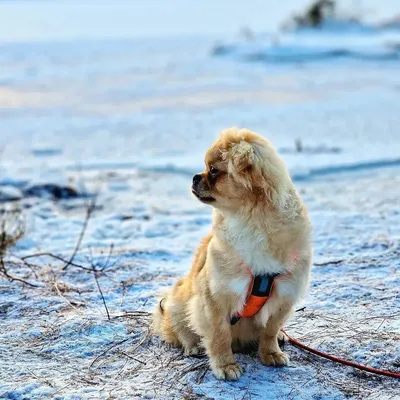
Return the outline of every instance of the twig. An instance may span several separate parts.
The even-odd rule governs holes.
[[[114,246],[113,242],[110,246],[109,252],[105,263],[101,269],[102,271],[109,265],[110,259],[113,253]]]
[[[110,321],[111,319],[106,302],[101,287],[99,283],[98,276],[97,274],[103,270],[105,268],[103,268],[99,271],[98,272],[97,267],[92,260],[93,260],[94,256],[93,258],[92,248],[90,246],[89,249],[91,255],[91,259],[90,261],[92,269],[96,283],[98,289],[107,315],[108,320]],[[110,254],[112,251],[113,246],[110,247],[110,248]]]
[[[92,269],[73,262],[72,261],[68,261],[64,258],[55,254],[47,252],[41,252],[43,253],[39,253],[28,255],[20,258],[23,261],[27,259],[40,257],[45,256],[50,257],[69,264],[75,267],[83,269],[83,270],[92,271]]]
[[[338,259],[340,260],[336,260],[320,263],[314,263],[314,266],[319,266],[336,265],[341,263],[346,260],[342,259]]]
[[[93,366],[102,356],[106,355],[109,351],[118,346],[124,343],[130,339],[131,338],[125,338],[125,339],[113,344],[97,356],[91,363],[89,367],[89,371]]]
[[[130,353],[132,354],[133,353],[142,345],[149,336],[150,335],[152,326],[150,325],[148,328],[147,332],[142,338],[131,351]]]
[[[34,284],[27,281],[21,278],[16,277],[9,274],[6,267],[4,261],[3,254],[1,251],[0,256],[0,273],[1,273],[5,276],[12,281],[18,281],[26,285],[33,287],[39,287],[39,285]]]
[[[37,280],[39,280],[39,277],[34,268],[34,266],[38,268],[39,268],[39,266],[31,264],[24,260],[20,257],[12,253],[10,253],[12,257],[14,257],[21,261],[26,266],[31,270]],[[12,263],[14,262],[12,261],[8,261],[8,263]],[[17,264],[15,261],[14,263]]]
[[[72,384],[70,383],[68,383],[68,384],[62,387],[53,393],[51,394],[51,398],[53,398],[59,393]]]
[[[110,321],[111,319],[107,305],[102,291],[98,280],[97,272],[94,266],[93,265],[93,270],[94,276],[96,283],[98,289],[103,303],[104,307],[105,308],[108,320]]]
[[[146,362],[145,362],[134,357],[123,351],[121,351],[121,355],[122,354],[131,359],[144,365],[146,365]]]
[[[7,269],[5,265],[4,258],[7,248],[13,245],[23,236],[24,232],[22,229],[18,232],[17,232],[15,236],[10,236],[6,234],[5,226],[5,222],[3,222],[0,233],[0,272],[10,280],[13,281],[17,281],[29,286],[34,287],[40,287],[37,285],[29,282],[21,278],[13,276],[14,275],[9,274]]]
[[[3,257],[7,248],[12,246],[19,240],[24,236],[25,230],[22,228],[19,229],[14,236],[6,234],[6,226],[5,228],[6,223],[4,220],[2,223],[0,234],[0,253]],[[19,214],[19,210],[15,211]]]
[[[251,380],[249,380],[246,390],[241,399],[242,400],[244,400],[248,395],[248,399],[251,400],[251,396],[250,389]]]
[[[77,242],[74,250],[69,260],[66,264],[62,269],[62,270],[66,270],[70,264],[71,266],[73,262],[73,261],[81,246],[84,235],[88,226],[89,221],[94,210],[96,206],[97,195],[94,195],[90,203],[86,209],[86,213],[83,225]]]
[[[152,314],[151,313],[147,311],[138,310],[136,311],[125,311],[125,313],[123,314],[113,316],[112,319],[125,318],[135,318],[147,316],[145,317],[151,317]]]
[[[207,364],[209,363],[205,364],[202,372],[197,375],[196,383],[199,384],[201,384],[204,380],[205,375],[206,375],[209,370],[209,365]]]
[[[53,388],[54,386],[54,384],[48,380],[44,378],[38,376],[32,371],[27,367],[26,370],[36,379],[48,385]]]
[[[76,311],[80,314],[82,314],[82,312],[69,301],[66,297],[62,295],[61,291],[59,290],[57,282],[55,280],[54,285],[54,286],[59,296],[69,305]]]
[[[183,370],[178,376],[176,380],[180,380],[182,377],[191,372],[195,371],[199,371],[203,372],[202,368],[206,368],[206,371],[208,371],[209,363],[208,361],[200,361],[200,362],[192,364],[191,364],[185,368]]]
[[[16,277],[9,274],[6,269],[3,262],[1,264],[0,272],[10,280],[13,281],[17,281],[22,283],[31,287],[39,287],[39,285],[34,284],[27,281],[21,278]]]

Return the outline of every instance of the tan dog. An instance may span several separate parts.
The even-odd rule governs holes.
[[[206,171],[194,176],[192,191],[199,200],[214,207],[212,233],[203,239],[196,253],[192,267],[188,275],[178,281],[173,289],[163,298],[155,311],[154,328],[163,340],[176,346],[182,346],[186,355],[197,354],[203,346],[209,357],[212,370],[217,378],[235,380],[242,374],[242,369],[235,361],[232,348],[250,343],[259,343],[259,354],[263,365],[288,365],[288,356],[280,350],[277,339],[280,329],[293,310],[293,306],[307,291],[312,260],[311,225],[306,209],[294,187],[283,161],[265,138],[248,130],[232,128],[223,131],[220,137],[208,151],[205,158]],[[230,322],[231,318],[243,309],[252,280],[252,275],[280,274],[274,280],[271,295],[261,309],[252,318],[242,318],[233,326]]]

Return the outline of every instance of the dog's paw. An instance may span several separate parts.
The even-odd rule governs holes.
[[[242,368],[236,363],[232,363],[222,367],[214,367],[212,368],[213,372],[216,377],[217,378],[223,380],[229,380],[234,381],[239,379],[243,372]]]
[[[268,366],[284,366],[289,365],[289,358],[286,353],[285,353],[281,351],[277,351],[277,352],[271,354],[267,354],[263,352],[260,353],[261,362],[265,365]]]
[[[281,331],[279,331],[277,337],[278,343],[283,344],[287,343],[289,341],[287,336]]]
[[[184,356],[202,356],[205,354],[203,349],[198,345],[193,345],[195,346],[184,348]]]

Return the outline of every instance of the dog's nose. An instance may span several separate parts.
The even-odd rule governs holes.
[[[200,182],[202,179],[202,175],[200,174],[195,174],[193,177],[193,185],[195,185],[199,183],[200,183]]]

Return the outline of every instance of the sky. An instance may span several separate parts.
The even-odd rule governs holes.
[[[0,1],[0,42],[85,39],[108,38],[129,38],[195,35],[232,35],[245,25],[256,31],[273,31],[294,12],[303,10],[310,0],[208,0],[196,1],[175,0],[163,1],[159,0],[105,1],[83,0],[61,0],[57,1],[43,0]],[[399,0],[385,0],[379,2],[379,9],[376,10],[376,0],[348,1],[343,0],[338,3],[363,9],[368,20],[388,18],[400,12]]]

